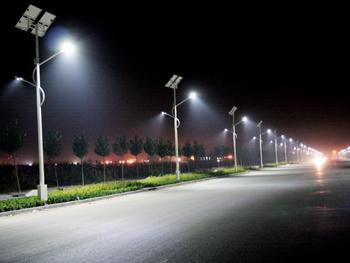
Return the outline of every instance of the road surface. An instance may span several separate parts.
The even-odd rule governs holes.
[[[250,173],[237,177],[227,177],[129,195],[93,202],[0,218],[0,262],[288,262],[316,262],[329,257],[334,262],[340,262],[340,256],[347,254],[350,237],[350,169],[328,168],[319,171],[311,166],[294,165],[280,168],[272,168]],[[347,262],[345,257],[341,262]]]

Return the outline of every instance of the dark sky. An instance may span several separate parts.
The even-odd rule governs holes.
[[[92,141],[99,135],[107,135],[112,141],[116,136],[123,135],[130,137],[134,135],[173,138],[171,120],[159,118],[159,111],[170,111],[172,92],[163,86],[174,73],[185,77],[178,90],[178,99],[185,98],[192,89],[199,94],[199,100],[184,104],[178,112],[181,119],[180,141],[197,139],[210,148],[217,144],[230,143],[229,138],[223,138],[221,131],[230,125],[230,119],[227,113],[234,105],[238,106],[238,117],[245,114],[254,121],[263,120],[266,128],[274,128],[315,148],[327,152],[350,145],[348,97],[345,92],[349,82],[345,78],[345,70],[339,60],[344,60],[342,34],[337,22],[326,13],[320,17],[314,9],[294,7],[264,6],[264,10],[257,6],[194,5],[172,2],[165,6],[153,4],[142,5],[132,1],[129,6],[99,2],[73,5],[73,1],[16,1],[16,4],[8,5],[1,18],[2,32],[2,72],[0,76],[0,128],[15,117],[28,135],[27,141],[20,153],[22,161],[35,160],[36,152],[36,122],[35,91],[30,87],[15,84],[12,80],[14,75],[20,75],[30,80],[34,53],[34,36],[14,28],[15,24],[30,3],[57,15],[57,19],[41,43],[41,54],[44,58],[57,51],[57,43],[64,38],[71,37],[77,43],[77,52],[71,57],[62,55],[42,67],[42,85],[46,92],[46,100],[43,110],[44,133],[50,130],[59,130],[64,134],[65,148],[62,159],[72,160],[71,145],[73,135],[84,131]]]

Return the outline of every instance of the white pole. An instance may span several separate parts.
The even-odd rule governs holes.
[[[299,149],[300,148],[296,147],[297,159],[297,163],[301,162],[300,161],[299,156]]]
[[[47,201],[48,197],[47,192],[47,185],[45,185],[44,163],[43,148],[43,142],[42,125],[41,102],[41,96],[40,91],[41,87],[40,74],[39,48],[38,28],[37,24],[35,27],[36,31],[36,57],[35,61],[36,65],[36,97],[37,115],[38,137],[38,150],[39,172],[39,179],[38,192],[38,196],[41,201]]]
[[[285,161],[286,165],[288,163],[287,152],[287,144],[285,140],[284,145],[284,149]]]
[[[263,168],[263,163],[262,148],[262,141],[261,126],[261,121],[259,127],[258,125],[259,129],[259,141],[260,157],[260,167]]]
[[[232,123],[233,127],[233,140],[234,156],[234,161],[235,169],[237,172],[237,159],[236,144],[236,133],[235,129],[234,116],[234,111],[233,114],[233,125]]]
[[[174,87],[174,128],[175,142],[175,146],[176,164],[176,177],[177,181],[179,181],[181,180],[180,171],[179,159],[178,142],[178,132],[177,127],[178,129],[177,120],[177,114],[176,97],[176,90]]]
[[[275,160],[277,166],[278,164],[278,152],[277,137],[277,132],[276,129],[274,133],[275,137]]]

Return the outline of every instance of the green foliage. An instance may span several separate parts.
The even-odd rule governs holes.
[[[246,168],[238,165],[237,170],[233,167],[219,168],[215,168],[205,171],[205,173],[209,174],[211,176],[218,176],[231,175],[237,173],[241,173],[246,171]]]
[[[143,143],[142,139],[137,136],[135,136],[133,140],[132,138],[129,143],[129,149],[132,155],[136,156],[136,157],[142,152],[143,148]]]
[[[86,156],[88,152],[89,146],[88,138],[83,134],[79,135],[74,137],[73,145],[72,148],[74,155],[82,159]]]
[[[99,136],[95,143],[95,153],[100,156],[103,157],[109,156],[111,151],[110,148],[109,141],[107,137],[105,137]]]
[[[71,201],[84,199],[96,197],[103,196],[124,192],[131,191],[139,189],[143,187],[142,183],[135,181],[121,181],[117,182],[109,182],[105,183],[93,184],[86,186],[79,187],[62,190],[58,190],[51,193],[49,193],[48,202],[50,204]]]
[[[163,157],[167,156],[167,145],[164,141],[163,138],[160,138],[158,142],[157,153],[161,158],[165,158]]]
[[[260,170],[260,167],[257,165],[252,165],[245,168],[248,170],[254,170],[252,171]]]
[[[166,156],[174,156],[175,154],[175,147],[171,141],[169,140],[167,140],[166,143]]]
[[[123,156],[128,153],[129,147],[129,145],[125,136],[121,136],[123,137],[117,137],[115,142],[112,146],[113,152],[118,156]]]
[[[187,143],[183,146],[182,151],[184,156],[188,158],[190,158],[193,154],[193,148],[191,144],[189,143],[191,142],[185,142]]]
[[[124,181],[101,183],[65,189],[63,190],[58,190],[49,193],[47,204],[59,203],[90,198],[109,195],[124,192],[137,190],[146,187],[152,187],[178,183],[174,174],[169,174],[162,176],[152,176],[142,180],[136,181]],[[38,197],[24,197],[0,201],[0,212],[15,210],[32,207],[41,206],[46,203],[39,201]],[[236,173],[235,168],[222,168],[220,169],[213,169],[199,173],[185,173],[181,175],[181,181],[189,181],[202,179],[214,176],[219,176],[232,174]],[[238,167],[238,172],[242,172],[246,170],[242,167]]]
[[[40,201],[37,197],[24,197],[20,198],[15,198],[7,200],[0,201],[0,212],[4,212],[9,211],[23,209],[32,207],[41,206],[45,204],[45,203]]]
[[[264,164],[264,167],[277,167],[282,165],[286,165],[286,163],[284,162],[278,162],[277,164],[275,163],[270,163]]]
[[[157,141],[151,138],[147,137],[143,146],[144,151],[151,157],[157,154]]]
[[[13,121],[1,131],[0,138],[0,150],[10,155],[12,155],[20,149],[23,145],[25,138],[25,133],[21,132],[19,128],[18,123],[17,121]]]
[[[112,182],[96,184],[92,184],[87,186],[78,187],[55,191],[48,194],[48,199],[47,204],[52,204],[84,199],[96,197],[103,196],[124,192],[136,190],[145,187],[142,183],[133,181],[133,182],[124,181],[122,182]],[[23,197],[0,201],[0,212],[22,209],[32,207],[41,206],[46,203],[40,201],[37,197]]]
[[[176,175],[172,174],[166,174],[162,176],[151,176],[140,181],[147,187],[152,187],[170,184],[174,184],[179,182],[176,179]],[[184,173],[186,174],[181,174],[181,181],[189,181],[201,179],[209,177],[208,174],[200,173]]]
[[[26,135],[20,131],[17,121],[12,121],[6,128],[1,131],[0,138],[0,151],[2,151],[12,156],[14,167],[14,172],[16,179],[17,183],[18,191],[21,192],[20,182],[19,179],[17,166],[15,154],[23,145],[25,138]]]
[[[200,144],[196,141],[194,141],[193,146],[193,154],[196,159],[201,158],[199,157],[205,156],[206,152],[205,154],[205,149],[203,145],[204,144]]]
[[[230,148],[226,146],[218,146],[214,148],[213,152],[213,156],[216,157],[221,157],[229,155],[230,151]]]
[[[57,131],[49,131],[44,139],[44,151],[49,161],[51,161],[55,158],[59,156],[62,151],[63,147],[62,140],[62,134]]]

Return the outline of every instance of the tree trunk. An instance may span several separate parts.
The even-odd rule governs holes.
[[[139,176],[139,171],[138,162],[138,158],[136,154],[136,169],[137,179]]]
[[[116,170],[117,166],[116,163],[113,163],[113,176],[115,179],[116,181],[117,179],[117,170],[116,172],[117,168]]]
[[[57,173],[56,164],[54,164],[54,171],[56,179],[57,189],[59,186],[58,177]]]
[[[170,158],[170,173],[174,172],[173,171],[172,168],[173,170],[173,164],[171,156]]]
[[[19,183],[18,171],[17,166],[16,159],[15,155],[11,156],[13,157],[13,161],[15,170],[15,174],[17,182],[18,189],[19,193],[21,193],[20,182]]]
[[[81,158],[81,168],[82,182],[83,187],[85,185],[84,178],[83,162],[83,158]]]
[[[122,180],[124,180],[124,163],[121,164],[122,176]]]
[[[161,158],[160,162],[161,160],[161,175],[165,174],[164,173],[164,164],[162,158]]]
[[[151,166],[151,176],[154,175],[154,169],[153,164],[154,166],[153,159],[150,164]]]
[[[104,182],[106,182],[106,168],[104,158],[103,159],[103,170]]]

